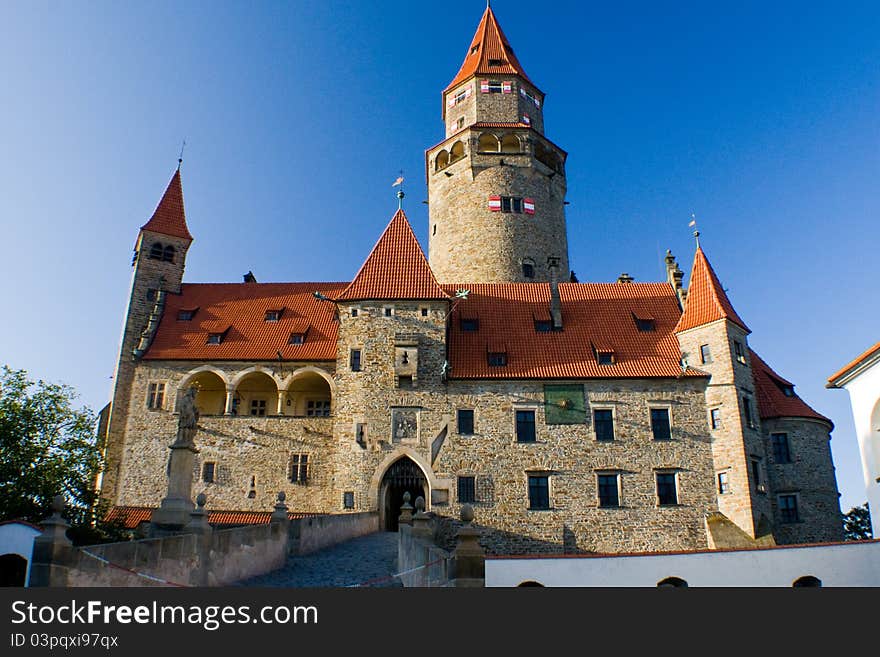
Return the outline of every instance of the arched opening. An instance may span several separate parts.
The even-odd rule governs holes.
[[[501,151],[504,153],[517,153],[521,152],[521,144],[517,135],[510,133],[503,135],[501,142]]]
[[[283,414],[304,417],[327,417],[331,416],[332,393],[331,388],[327,380],[315,372],[304,372],[294,378],[288,387],[287,399],[282,410]]]
[[[277,414],[278,392],[277,385],[274,379],[264,372],[251,372],[243,377],[236,387],[236,394],[238,408],[236,410],[238,415],[262,416],[273,415]]]
[[[535,277],[535,273],[536,269],[534,260],[530,258],[524,258],[521,262],[523,277],[527,279],[532,279]]]
[[[190,387],[195,387],[197,391],[195,402],[196,407],[201,415],[207,416],[214,415],[223,415],[225,411],[226,397],[226,386],[223,380],[218,374],[208,371],[203,371],[196,374],[190,379],[179,387],[179,393],[183,392]]]
[[[0,587],[23,587],[25,583],[28,561],[20,555],[11,553],[0,556]]]
[[[528,580],[529,581],[524,581],[517,585],[517,587],[544,587],[544,585],[536,581]]]
[[[168,245],[163,249],[162,261],[174,263],[175,250],[173,246]]]
[[[447,152],[445,149],[440,151],[436,157],[435,162],[435,170],[439,171],[447,166],[448,166],[450,160],[448,150]]]
[[[157,242],[158,243],[153,243],[150,249],[149,256],[150,259],[163,260],[164,248],[162,244]]]
[[[656,586],[659,587],[669,587],[684,588],[688,587],[688,583],[684,580],[680,578],[676,577],[668,577],[658,582]]]
[[[398,519],[403,501],[404,494],[408,492],[411,496],[410,503],[414,508],[416,497],[422,497],[428,501],[429,487],[421,468],[409,457],[404,456],[390,466],[383,477],[379,489],[378,507],[382,512],[381,522],[386,531],[398,531]]]
[[[464,157],[464,144],[460,141],[456,141],[453,145],[450,150],[450,164]]]
[[[496,136],[491,133],[482,133],[478,140],[478,150],[481,152],[499,152],[499,142]]]
[[[806,575],[808,576],[803,576],[797,579],[792,583],[792,587],[797,588],[818,588],[823,586],[821,580],[816,577],[811,575]]]

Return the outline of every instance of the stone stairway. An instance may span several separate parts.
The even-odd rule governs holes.
[[[357,586],[380,587],[403,587],[399,580],[391,576],[396,572],[398,545],[398,534],[394,532],[377,532],[341,543],[310,554],[289,557],[286,565],[278,570],[240,582],[237,586],[266,587],[344,587]]]

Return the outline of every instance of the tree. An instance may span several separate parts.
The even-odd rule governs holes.
[[[843,516],[844,526],[844,536],[846,541],[864,540],[868,540],[872,538],[872,534],[870,514],[869,508],[867,503],[853,508]]]
[[[13,370],[5,365],[0,373],[0,520],[18,519],[39,522],[51,514],[51,499],[60,492],[67,500],[66,515],[72,528],[70,533],[75,542],[93,542],[121,538],[117,526],[107,526],[101,521],[105,508],[100,503],[95,481],[103,466],[103,458],[97,443],[96,415],[89,407],[74,408],[73,404],[77,396],[71,386],[29,380],[25,370]]]

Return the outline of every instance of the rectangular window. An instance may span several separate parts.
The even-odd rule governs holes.
[[[343,507],[346,509],[354,509],[354,491],[346,491],[343,495]]]
[[[771,433],[771,442],[773,451],[774,461],[779,464],[784,464],[791,463],[791,458],[788,434],[786,433]]]
[[[612,365],[614,362],[614,357],[613,352],[604,351],[602,352],[597,352],[597,363],[600,365]]]
[[[490,366],[507,366],[507,354],[503,352],[490,352],[487,354],[488,364]]]
[[[366,424],[362,423],[357,423],[355,433],[356,437],[356,441],[362,448],[366,448]]]
[[[749,429],[755,429],[756,427],[750,398],[744,395],[742,398],[743,405],[743,409],[746,425]]]
[[[420,312],[422,317],[428,317],[429,313],[429,309],[427,308],[420,308]]]
[[[677,494],[676,477],[675,473],[658,473],[656,475],[656,483],[658,504],[662,506],[678,504]]]
[[[721,416],[720,409],[716,408],[710,410],[710,425],[713,430],[721,428]]]
[[[614,440],[614,434],[613,411],[610,409],[595,409],[593,412],[594,427],[596,440],[605,442]]]
[[[549,492],[549,477],[546,475],[528,475],[528,482],[529,504],[529,510],[546,510],[550,509]]]
[[[460,327],[461,331],[466,332],[470,332],[477,331],[479,327],[479,320],[475,318],[461,318],[460,323]]]
[[[654,441],[667,441],[671,440],[671,433],[669,409],[665,408],[650,408],[651,425]]]
[[[601,474],[597,476],[598,482],[599,507],[619,507],[619,474]]]
[[[266,416],[266,407],[267,403],[265,399],[253,399],[250,403],[250,416]]]
[[[501,81],[490,80],[488,84],[488,93],[502,93],[502,85]]]
[[[207,340],[207,344],[221,344],[223,339],[224,333],[209,333]]]
[[[306,415],[309,417],[330,417],[330,407],[331,403],[330,400],[308,400],[306,406]]]
[[[383,313],[385,317],[392,317],[393,315],[393,308],[391,307],[387,307],[383,308]]]
[[[302,485],[308,484],[308,454],[291,454],[290,458],[288,476],[290,482]]]
[[[525,262],[522,265],[523,277],[531,279],[535,277],[535,273],[534,264]],[[546,323],[549,325],[549,322]]]
[[[288,344],[293,345],[300,345],[304,344],[306,335],[303,333],[291,333],[289,337]]]
[[[458,409],[457,414],[457,430],[459,435],[472,435],[474,432],[474,411],[471,409]]]
[[[350,367],[351,371],[356,372],[361,371],[361,350],[357,349],[352,349],[350,353]]]
[[[457,121],[456,126],[458,130],[462,129],[464,126],[465,121],[464,117],[460,117]]]
[[[350,312],[350,316],[353,317],[358,317],[359,313],[359,310],[356,308],[352,308]]]
[[[725,494],[730,492],[729,483],[729,472],[721,472],[717,474],[718,482],[718,494]]]
[[[713,362],[712,359],[710,347],[708,344],[700,345],[701,364],[709,364]]]
[[[552,320],[535,320],[534,324],[536,332],[552,332]],[[526,265],[522,266],[526,267]],[[528,265],[530,267],[532,265]]]
[[[752,458],[751,463],[752,477],[753,483],[757,492],[762,493],[766,493],[766,487],[764,481],[760,458]]]
[[[165,383],[149,383],[147,405],[148,409],[162,409],[164,406],[164,401],[166,385]]]
[[[503,213],[515,213],[519,214],[523,213],[523,197],[518,197],[500,196],[500,208]]]
[[[178,321],[191,321],[194,317],[196,310],[180,310],[177,317]]]
[[[213,483],[215,479],[215,462],[204,462],[202,469],[202,481],[206,483]]]
[[[473,504],[476,500],[475,495],[475,477],[471,476],[458,476],[458,500],[460,504],[469,503]]]
[[[535,410],[517,410],[515,414],[516,424],[516,432],[517,442],[526,443],[536,441],[535,424]]]
[[[734,349],[735,359],[742,364],[745,364],[746,362],[743,346],[740,342],[734,340]]]
[[[795,523],[800,521],[798,509],[798,505],[797,496],[792,494],[780,495],[778,499],[778,506],[780,514],[780,519],[782,523]]]

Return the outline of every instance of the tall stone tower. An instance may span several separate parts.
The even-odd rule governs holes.
[[[136,362],[147,348],[157,328],[167,294],[179,294],[184,271],[186,254],[193,240],[186,225],[180,169],[173,174],[164,194],[149,221],[141,227],[135,246],[129,303],[123,326],[106,438],[106,468],[102,482],[102,494],[108,500],[115,501],[121,465],[122,443],[130,405],[139,401],[131,399],[131,385]],[[164,399],[164,407],[173,408],[173,400]]]
[[[568,253],[564,204],[566,185],[564,165],[567,154],[544,136],[543,94],[527,76],[502,31],[491,8],[487,7],[459,72],[442,94],[446,138],[425,153],[429,198],[429,262],[438,279],[447,282],[533,282],[550,280],[548,261],[553,260],[563,273],[568,271]]]

